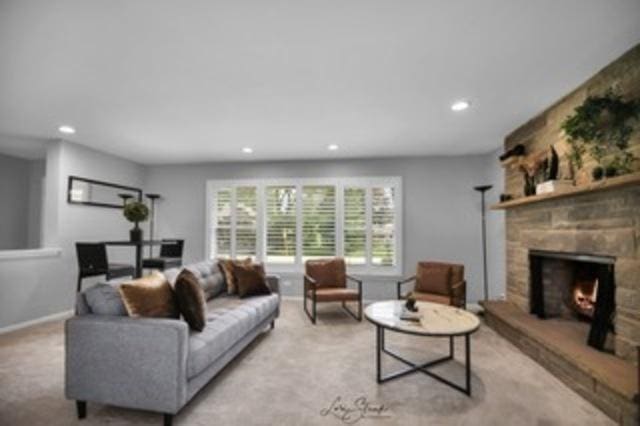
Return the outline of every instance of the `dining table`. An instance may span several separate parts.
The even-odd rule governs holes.
[[[105,246],[128,247],[135,247],[135,278],[141,278],[143,271],[143,248],[151,246],[158,246],[167,243],[167,240],[142,240],[138,241],[122,240],[116,240],[112,241],[103,241]]]

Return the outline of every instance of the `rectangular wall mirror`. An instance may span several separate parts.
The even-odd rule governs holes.
[[[68,202],[72,204],[79,204],[104,207],[121,208],[123,207],[125,197],[139,201],[142,201],[142,190],[138,188],[121,185],[74,176],[69,176],[68,185]]]

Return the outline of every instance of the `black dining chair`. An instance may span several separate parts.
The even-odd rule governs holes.
[[[143,260],[143,268],[148,269],[154,269],[163,271],[168,269],[182,266],[182,260],[184,244],[184,240],[180,239],[163,239],[161,245],[159,257],[148,258]]]
[[[109,263],[108,261],[106,245],[103,243],[91,243],[77,242],[76,247],[79,271],[77,285],[77,292],[80,292],[83,278],[105,275],[107,280],[115,278],[129,276],[134,277],[135,269],[133,265],[118,263]]]

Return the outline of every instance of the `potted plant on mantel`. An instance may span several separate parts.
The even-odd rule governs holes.
[[[574,113],[566,118],[561,127],[567,136],[570,149],[568,157],[575,175],[584,165],[584,155],[589,154],[598,164],[591,172],[592,179],[599,180],[604,176],[611,177],[633,172],[635,158],[629,150],[629,140],[634,130],[634,126],[640,117],[640,99],[625,100],[610,88],[603,96],[590,96],[579,106],[575,108]]]
[[[123,210],[123,214],[128,221],[133,223],[136,225],[130,231],[130,240],[133,242],[137,242],[142,241],[143,234],[143,230],[139,227],[139,223],[146,221],[149,215],[149,209],[145,204],[139,201],[130,201],[125,204]]]

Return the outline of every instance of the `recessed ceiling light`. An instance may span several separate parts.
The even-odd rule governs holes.
[[[253,153],[253,149],[249,147],[244,147],[243,149],[242,147],[242,152],[246,154],[250,154]]]
[[[465,110],[470,107],[470,102],[465,100],[460,100],[455,102],[451,105],[451,109],[454,111],[461,111]]]
[[[62,125],[58,127],[59,132],[66,134],[75,134],[75,130],[73,127],[66,125]]]
[[[333,151],[338,150],[338,148],[339,148],[337,144],[331,144],[327,146],[328,150]]]

